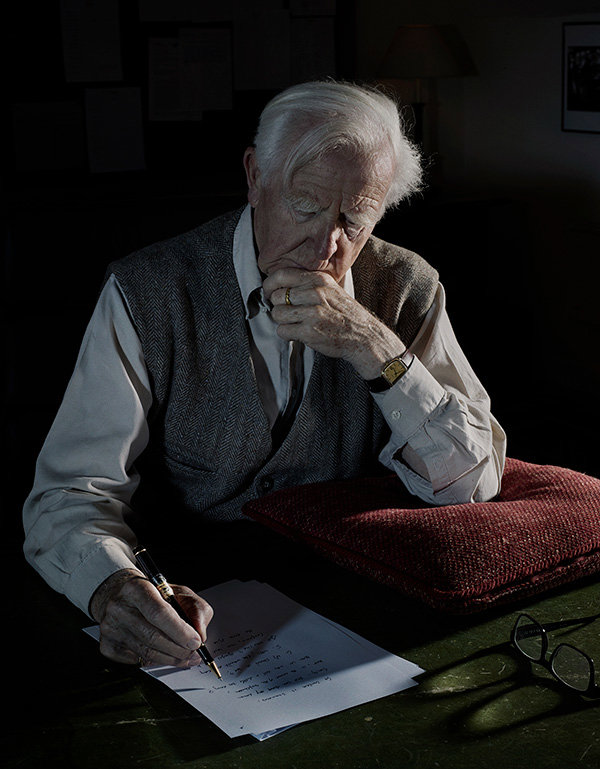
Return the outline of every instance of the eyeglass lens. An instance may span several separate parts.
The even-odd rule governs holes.
[[[579,692],[586,692],[591,685],[593,674],[589,658],[577,649],[567,644],[560,644],[552,654],[550,662],[551,669],[556,678],[569,687]],[[514,642],[521,653],[534,662],[543,662],[546,649],[545,633],[543,627],[529,616],[523,614],[517,621],[514,632]]]
[[[544,653],[544,632],[542,626],[526,615],[522,615],[517,622],[514,633],[514,637],[515,643],[520,652],[533,661],[540,661]]]
[[[584,692],[589,688],[592,675],[589,659],[579,651],[573,647],[563,644],[558,647],[554,653],[551,660],[552,670],[557,678],[570,687],[580,692]]]

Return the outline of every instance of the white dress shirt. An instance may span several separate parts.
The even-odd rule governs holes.
[[[86,613],[93,591],[114,571],[132,566],[131,547],[136,538],[126,522],[131,498],[139,482],[134,463],[148,443],[149,433],[146,416],[153,400],[141,345],[115,275],[106,283],[85,334],[76,365],[59,410],[39,456],[33,488],[24,506],[25,556],[53,588],[65,594]],[[416,355],[408,371],[390,390],[373,396],[392,433],[378,459],[397,474],[411,493],[434,505],[487,500],[498,494],[504,464],[506,439],[503,430],[491,414],[489,398],[457,342],[446,311],[444,290],[440,284],[432,305],[410,350]],[[289,343],[280,339],[262,292],[262,281],[254,250],[249,206],[239,220],[234,237],[233,260],[251,336],[252,361],[261,399],[272,426],[289,397]],[[304,348],[304,391],[310,376],[314,354],[310,348]],[[352,274],[348,271],[343,288],[353,297]]]

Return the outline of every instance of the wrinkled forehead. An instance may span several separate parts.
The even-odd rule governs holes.
[[[378,208],[385,198],[392,182],[393,164],[388,153],[382,153],[366,156],[343,150],[335,150],[326,153],[317,159],[312,160],[296,170],[286,179],[282,179],[284,195],[294,197],[299,196],[327,203],[334,199],[344,199],[345,206]]]

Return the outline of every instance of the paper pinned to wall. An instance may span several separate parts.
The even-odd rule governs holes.
[[[61,25],[66,82],[118,81],[123,79],[121,55],[119,12],[118,0],[61,0]]]
[[[231,51],[231,33],[227,29],[181,28],[178,37],[168,38],[150,38],[148,44],[148,65],[149,117],[150,121],[201,121],[205,110],[230,110],[233,105],[233,81]]]
[[[196,22],[200,23],[225,21],[232,18],[232,0],[220,0],[219,4],[210,0],[138,0],[138,8],[140,21],[145,22]]]
[[[211,720],[230,737],[250,734],[259,739],[264,739],[292,726],[396,693],[415,685],[414,677],[424,671],[418,666],[386,651],[349,630],[300,605],[268,585],[254,581],[242,582],[234,580],[203,591],[202,595],[214,608],[215,616],[209,627],[208,645],[222,673],[221,681],[204,665],[186,669],[167,667],[149,667],[145,672],[162,682]]]
[[[231,49],[231,35],[229,30],[221,29],[185,28],[180,30],[179,39],[181,62],[182,93],[184,109],[217,110],[230,110],[233,106],[232,88],[233,84]]]

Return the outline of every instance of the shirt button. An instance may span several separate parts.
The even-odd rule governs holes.
[[[391,416],[393,420],[399,420],[402,416],[402,412],[399,410],[395,410],[391,412]]]
[[[259,481],[259,486],[262,492],[265,493],[271,491],[274,485],[274,479],[268,475],[263,477]]]

